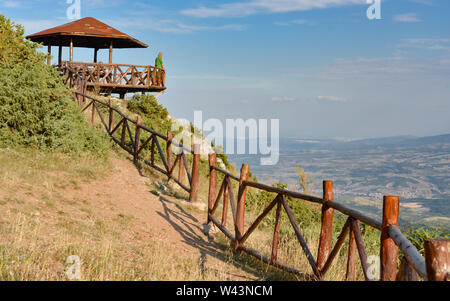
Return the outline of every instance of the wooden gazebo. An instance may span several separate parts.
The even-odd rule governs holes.
[[[144,66],[117,64],[113,64],[113,48],[146,48],[149,46],[133,38],[94,18],[88,17],[79,20],[46,30],[27,36],[29,40],[40,43],[48,47],[49,54],[51,54],[51,46],[59,46],[58,63],[59,67],[66,66],[79,73],[87,80],[87,86],[92,88],[97,87],[101,92],[108,93],[119,93],[123,97],[124,94],[130,92],[160,92],[165,90],[165,71],[153,66]],[[79,62],[74,62],[73,57],[74,47],[89,48],[94,49],[94,54],[93,63]],[[109,63],[97,63],[97,57],[99,49],[109,49]],[[70,56],[69,61],[62,61],[62,47],[70,47]],[[52,63],[49,58],[48,64]]]

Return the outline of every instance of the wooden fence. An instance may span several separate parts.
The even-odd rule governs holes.
[[[216,154],[209,154],[210,175],[207,219],[209,224],[213,224],[219,229],[232,241],[235,253],[239,255],[245,252],[268,264],[311,280],[324,280],[329,270],[349,234],[346,277],[347,281],[355,280],[356,270],[356,252],[358,252],[365,280],[374,280],[370,278],[367,256],[360,228],[360,222],[381,231],[380,268],[380,276],[382,281],[408,280],[418,280],[419,276],[426,280],[450,280],[450,241],[446,240],[427,241],[425,247],[427,260],[424,259],[413,245],[401,232],[398,227],[400,198],[396,196],[385,196],[383,202],[383,210],[382,223],[334,201],[333,186],[333,181],[323,181],[323,198],[291,191],[254,182],[248,180],[249,166],[244,164],[238,177],[216,166]],[[300,229],[286,197],[294,199],[320,204],[322,208],[321,231],[317,258],[314,257]],[[282,263],[277,260],[281,217],[284,211],[294,231],[299,244],[313,272],[309,274]],[[261,222],[276,206],[276,215],[272,243],[272,249],[270,258],[251,248],[247,247],[245,243]],[[273,193],[277,195],[245,231],[245,222],[246,196],[248,187]],[[335,209],[348,217],[333,247],[332,246],[332,225]],[[226,228],[228,209],[230,204],[233,221],[233,229]],[[404,255],[400,270],[397,271],[398,252],[400,248]],[[219,203],[223,204],[222,208],[221,221],[215,216]],[[218,191],[218,172],[224,176],[223,180]],[[237,191],[233,191],[232,181],[238,182]]]
[[[381,222],[334,201],[333,181],[324,181],[322,198],[254,182],[248,181],[249,165],[242,164],[240,178],[217,166],[216,154],[209,154],[210,167],[207,224],[213,224],[219,229],[232,241],[235,253],[239,255],[244,252],[268,264],[311,280],[323,280],[349,234],[346,281],[355,280],[356,270],[356,252],[358,252],[365,280],[370,281],[368,261],[360,227],[362,223],[381,231],[380,274],[382,281],[408,280],[418,280],[420,275],[421,279],[437,281],[450,280],[450,240],[429,240],[425,242],[426,260],[403,234],[398,227],[400,200],[399,196],[385,196],[383,202],[383,214]],[[82,111],[91,110],[91,124],[98,117],[112,140],[138,160],[164,174],[189,193],[191,202],[197,201],[198,195],[200,160],[200,145],[194,145],[194,151],[172,141],[173,137],[170,132],[165,136],[143,125],[139,116],[136,120],[132,120],[113,106],[86,94],[86,78],[64,65],[61,69],[66,76],[66,81],[74,90],[74,101],[83,107]],[[313,256],[301,231],[286,197],[320,204],[322,208],[322,223],[317,258]],[[277,260],[280,226],[282,213],[285,212],[312,270],[313,274],[303,272]],[[270,259],[244,244],[261,222],[276,206],[276,217]],[[247,187],[278,194],[273,200],[245,231],[245,215]],[[335,209],[345,215],[347,219],[333,247],[332,246],[332,225]],[[233,220],[232,231],[226,228],[229,203]],[[399,271],[397,271],[398,252],[400,248],[404,255]],[[150,159],[143,157],[140,152],[150,145]],[[178,147],[181,151],[173,162],[172,146]],[[221,201],[222,207],[221,222],[215,215]],[[224,178],[217,192],[218,173],[224,174]],[[151,135],[141,144],[140,136],[143,131]],[[162,151],[158,138],[166,142],[166,152]],[[192,155],[192,166],[190,170],[186,154]],[[163,165],[157,165],[154,160],[157,153]],[[178,177],[174,177],[174,167],[179,164]],[[238,190],[234,193],[232,181],[238,182]],[[188,185],[183,184],[184,171],[188,178]],[[119,114],[119,122],[114,122],[114,113]],[[131,145],[126,144],[127,138]],[[131,130],[134,126],[134,136]]]
[[[135,162],[139,161],[167,176],[168,180],[172,180],[188,193],[190,202],[196,202],[198,198],[199,172],[200,166],[200,145],[194,145],[193,150],[175,142],[170,131],[166,136],[153,130],[142,124],[142,120],[139,115],[136,120],[131,119],[116,108],[113,107],[112,100],[107,103],[86,94],[86,79],[82,77],[79,73],[65,66],[60,69],[66,77],[64,81],[74,88],[73,100],[81,107],[83,112],[91,109],[90,120],[93,125],[96,117],[97,116],[112,140],[123,149],[133,156]],[[150,149],[149,157],[143,157],[143,151],[148,148]],[[174,161],[173,158],[174,154],[172,147],[179,148]],[[141,138],[146,133],[150,135],[141,144]],[[164,141],[166,145],[164,152],[159,141],[160,140]],[[162,165],[156,163],[156,156],[159,156]],[[174,171],[178,165],[178,175],[174,176]],[[193,156],[190,165],[187,155]],[[184,184],[185,173],[189,182]]]

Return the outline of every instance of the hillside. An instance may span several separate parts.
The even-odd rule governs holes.
[[[1,17],[0,24],[10,35],[8,51],[0,53],[0,69],[12,71],[0,73],[5,87],[0,93],[0,208],[3,213],[0,217],[0,280],[287,280],[305,280],[313,277],[298,277],[267,266],[247,255],[235,256],[229,242],[217,228],[206,227],[206,201],[208,197],[210,169],[206,156],[195,155],[189,150],[177,155],[178,166],[170,168],[177,143],[169,138],[176,122],[154,96],[137,94],[129,101],[102,97],[91,91],[91,96],[76,94],[77,106],[72,97],[73,90],[66,85],[54,67],[42,64],[46,56],[37,52],[37,45],[24,41],[22,28]],[[271,265],[279,260],[296,269],[298,275],[314,272],[317,278],[322,278],[312,254],[320,253],[318,239],[321,234],[321,198],[316,192],[315,203],[307,203],[294,196],[266,186],[265,190],[240,184],[239,191],[246,191],[245,207],[235,207],[235,192],[239,184],[228,182],[222,202],[218,201],[214,207],[222,211],[222,223],[215,222],[218,228],[234,223],[236,229],[249,227],[254,231],[249,239],[238,239],[245,247],[256,249],[265,257],[271,254]],[[329,238],[331,243],[344,243],[327,275],[327,280],[342,280],[346,278],[346,258],[351,249],[345,236],[337,238],[341,230],[350,220],[343,214],[336,212]],[[379,226],[361,226],[362,230],[358,237],[359,243],[364,244],[367,254],[378,256],[380,252]],[[268,204],[273,207],[277,201],[277,214],[271,211],[257,228],[250,226]],[[415,243],[420,249],[423,245],[423,239],[430,236],[441,237],[440,233],[420,233]],[[219,154],[218,166],[234,171],[225,155]],[[188,137],[183,142],[185,147],[192,147],[187,140],[200,133],[189,123]],[[353,279],[369,279],[358,265]],[[312,159],[309,166],[319,169],[324,167],[323,161]],[[218,181],[236,179],[235,175],[225,172]],[[279,189],[287,187],[276,178],[273,185]],[[227,214],[226,199],[231,203],[233,215]],[[327,147],[317,153],[326,154],[334,151]],[[210,142],[203,138],[203,145],[211,151]],[[336,152],[331,162],[343,161]],[[299,241],[307,256],[299,255]],[[67,76],[74,76],[78,74],[66,68]],[[353,232],[359,232],[358,224],[352,224]],[[362,143],[362,148],[372,145],[372,141]],[[367,160],[360,148],[360,160]],[[185,190],[169,182],[163,174]],[[357,174],[355,183],[365,177]],[[376,160],[369,168],[378,168]],[[285,207],[286,215],[282,215],[281,206]],[[278,192],[286,196],[274,198]],[[391,150],[393,156],[402,152]],[[24,48],[16,53],[9,50]],[[250,180],[259,181],[252,174]],[[239,195],[239,206],[244,198]],[[107,113],[109,125],[104,120]],[[432,153],[431,158],[441,157]],[[294,151],[306,151],[301,147]],[[183,186],[187,181],[190,188]]]
[[[209,238],[202,231],[206,213],[202,207],[189,205],[182,197],[182,193],[171,185],[165,185],[164,179],[150,171],[137,169],[130,159],[116,152],[107,162],[91,158],[77,162],[61,156],[45,155],[38,152],[5,150],[0,150],[0,176],[1,180],[0,195],[0,280],[68,280],[66,273],[71,264],[66,263],[68,256],[75,255],[81,259],[81,280],[263,280],[289,276],[276,273],[264,273],[259,264],[245,259],[234,259],[223,240]],[[150,178],[141,174],[147,172]]]
[[[23,39],[24,29],[0,14],[0,80],[2,87],[0,94],[0,209],[0,280],[236,280],[295,279],[290,275],[264,266],[246,257],[235,258],[228,247],[228,242],[222,237],[202,234],[203,224],[206,219],[207,180],[208,164],[201,159],[202,184],[199,188],[199,203],[189,205],[186,194],[165,181],[161,175],[131,162],[129,157],[115,145],[103,130],[98,117],[89,124],[85,115],[73,100],[71,88],[65,84],[56,68],[44,64],[48,56],[38,51],[41,46]],[[137,95],[134,102],[118,101],[114,103],[133,118],[138,113],[146,126],[163,133],[170,129],[172,121],[166,109],[157,103],[153,96]],[[165,150],[165,142],[160,145]]]

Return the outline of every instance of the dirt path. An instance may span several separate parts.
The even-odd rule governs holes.
[[[72,199],[90,199],[91,208],[108,220],[121,215],[134,217],[130,221],[128,230],[129,244],[134,244],[133,237],[139,237],[143,240],[154,240],[164,242],[167,247],[167,256],[174,254],[187,259],[191,259],[199,264],[202,274],[208,274],[208,279],[215,278],[212,274],[219,274],[216,279],[243,280],[257,280],[258,276],[244,266],[231,260],[224,245],[215,242],[202,232],[206,217],[206,204],[201,208],[191,205],[183,199],[178,199],[154,187],[158,187],[162,184],[167,185],[163,178],[153,179],[141,175],[137,167],[128,159],[121,159],[114,157],[110,159],[114,167],[111,173],[103,179],[80,185],[80,189],[65,192],[65,196]],[[159,196],[154,194],[155,190],[159,191]]]
[[[200,206],[194,206],[184,199],[189,197],[185,192],[166,182],[166,177],[155,171],[143,170],[148,177],[143,176],[130,157],[120,152],[110,155],[110,168],[103,163],[54,157],[37,153],[22,153],[7,151],[0,153],[0,212],[0,253],[6,275],[0,274],[0,279],[37,280],[68,280],[65,273],[67,256],[78,255],[83,262],[83,280],[94,280],[263,280],[266,273],[259,263],[250,262],[245,257],[235,258],[229,248],[229,242],[221,233],[209,237],[203,233],[203,226],[206,220],[206,195],[200,195]]]

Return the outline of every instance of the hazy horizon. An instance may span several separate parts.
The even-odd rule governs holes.
[[[422,138],[440,136],[450,135],[450,132],[444,132],[442,133],[438,133],[430,135],[420,136],[421,135],[408,134],[389,136],[368,136],[350,137],[326,136],[322,137],[306,136],[280,136],[280,138],[285,139],[307,139],[328,140],[342,140],[343,142],[350,141],[355,141],[369,139],[379,139],[390,138],[403,137]]]

